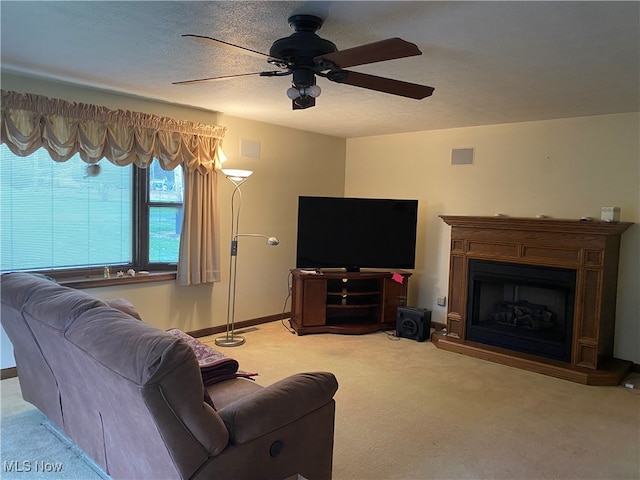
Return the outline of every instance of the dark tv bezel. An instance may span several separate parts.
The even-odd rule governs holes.
[[[415,199],[383,198],[349,197],[311,196],[298,196],[298,202],[296,244],[296,268],[303,269],[361,271],[361,269],[394,271],[395,270],[414,270],[415,266],[417,245],[418,215],[419,201]],[[304,257],[300,253],[302,242],[301,235],[309,230],[300,231],[301,213],[308,215],[310,212],[301,212],[301,207],[307,209],[303,202],[307,200],[334,202],[338,204],[345,202],[353,203],[361,203],[369,209],[377,203],[386,203],[388,207],[399,202],[410,206],[413,221],[404,226],[403,231],[393,233],[391,240],[388,233],[393,231],[388,227],[382,228],[379,232],[385,231],[383,237],[387,240],[379,240],[381,245],[386,241],[392,243],[398,241],[398,235],[402,235],[402,242],[408,245],[403,246],[403,251],[410,251],[401,258],[396,258],[389,264],[385,264],[392,256],[381,257],[379,262],[372,258],[357,258],[366,261],[351,262],[343,256],[338,255],[324,258],[311,260],[308,254],[308,248],[303,251]],[[319,219],[314,231],[321,231],[324,236],[327,229],[335,226],[328,226]],[[333,231],[334,237],[340,232]],[[367,237],[370,242],[370,232]],[[398,224],[390,228],[398,227]],[[410,244],[411,248],[405,248]]]

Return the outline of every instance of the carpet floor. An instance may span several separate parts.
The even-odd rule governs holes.
[[[431,343],[396,338],[384,332],[365,335],[293,335],[278,321],[237,332],[246,337],[246,344],[225,350],[226,354],[237,359],[243,369],[259,372],[258,383],[267,385],[298,371],[324,370],[334,372],[340,385],[336,397],[336,418],[333,474],[335,480],[440,479],[640,479],[640,397],[624,387],[602,387],[586,386],[438,349]],[[199,339],[214,346],[214,336]]]
[[[48,479],[59,478],[79,480],[104,479],[109,478],[98,465],[70,440],[38,410],[32,408],[19,413],[1,418],[1,428],[2,466],[0,478],[5,479]]]
[[[241,369],[259,372],[256,382],[265,386],[296,372],[321,370],[334,372],[340,385],[336,397],[336,413],[333,478],[337,480],[488,479],[640,479],[640,394],[623,387],[600,387],[586,386],[437,349],[430,343],[396,338],[383,332],[365,335],[292,335],[280,321],[240,330],[247,341],[241,347],[223,348],[214,346],[215,335],[199,339],[238,361]],[[46,427],[42,415],[21,399],[16,378],[0,381],[2,416],[2,478],[84,478],[88,480],[105,478],[85,458]],[[61,472],[8,471],[13,462],[41,461],[64,465]],[[41,438],[50,442],[31,451],[32,438]],[[62,451],[55,450],[56,443],[64,445]]]

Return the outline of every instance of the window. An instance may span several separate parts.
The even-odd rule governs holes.
[[[27,157],[17,157],[3,144],[0,148],[0,271],[32,270],[77,273],[110,265],[112,271],[132,268],[139,270],[175,269],[178,258],[183,193],[182,170],[163,171],[155,161],[148,169],[140,169],[134,166],[120,167],[105,160],[100,161],[97,168],[88,165],[77,155],[65,162],[54,162],[46,150],[40,149]]]
[[[148,208],[147,213],[143,218],[148,218],[149,243],[148,247],[149,263],[177,263],[183,212],[183,185],[182,166],[170,171],[162,170],[155,160],[149,169],[148,182]]]

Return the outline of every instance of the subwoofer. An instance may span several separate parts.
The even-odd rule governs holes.
[[[431,311],[424,309],[413,307],[397,307],[396,336],[410,339],[414,339],[419,342],[423,342],[430,336],[431,320]]]

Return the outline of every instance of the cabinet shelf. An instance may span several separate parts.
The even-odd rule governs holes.
[[[378,307],[381,305],[379,304],[331,304],[327,303],[327,308],[330,309],[354,309],[373,308]]]
[[[406,305],[407,286],[410,273],[399,272],[402,281],[398,281],[393,272],[336,272],[312,274],[295,269],[292,272],[293,281],[292,288],[292,304],[291,325],[299,335],[310,333],[336,333],[359,334],[395,328],[397,307]]]
[[[374,295],[378,295],[382,292],[380,291],[368,291],[366,292],[327,292],[328,297],[329,296],[359,296]]]

